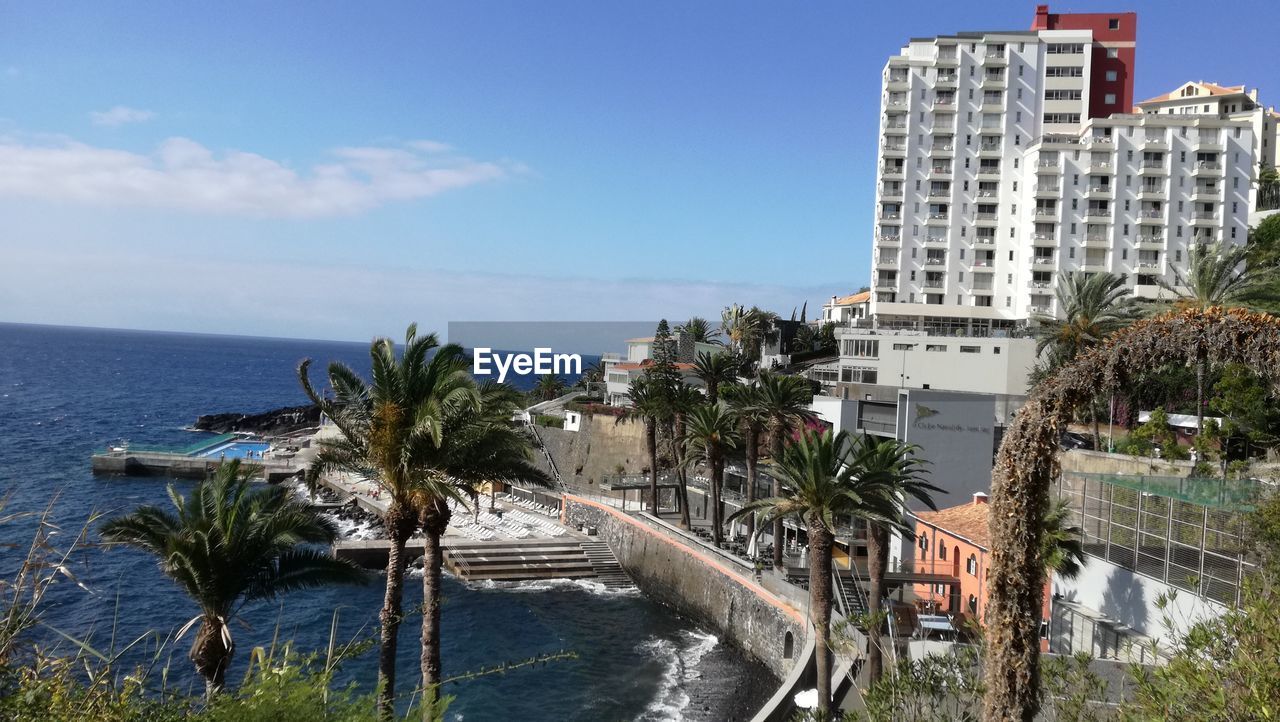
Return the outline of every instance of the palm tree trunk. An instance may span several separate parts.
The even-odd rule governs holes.
[[[399,626],[402,620],[402,602],[405,565],[405,546],[414,526],[414,519],[394,500],[389,508],[384,521],[390,541],[386,574],[386,584],[383,607],[380,613],[379,685],[377,703],[377,710],[380,718],[389,720],[394,717],[396,658]]]
[[[773,545],[773,564],[776,569],[781,569],[783,565],[784,528],[782,519],[779,517],[774,520],[772,527]],[[772,443],[772,458],[774,465],[778,464],[782,453],[783,443],[783,437],[781,427],[773,430]],[[771,494],[775,499],[781,495],[781,488],[775,471],[772,482]]]
[[[818,701],[818,720],[828,720],[832,697],[832,656],[830,646],[830,621],[832,602],[832,535],[819,520],[811,518],[808,522],[809,572],[810,612],[817,640],[816,649],[816,661]]]
[[[650,512],[657,516],[658,482],[658,462],[656,421],[646,421],[646,442],[650,460],[650,481],[649,504]]]
[[[718,400],[718,382],[714,381],[709,381],[707,384],[707,401],[709,405],[713,406],[717,404]]]
[[[1196,375],[1197,389],[1197,401],[1196,405],[1197,413],[1197,437],[1203,429],[1204,405],[1204,390],[1206,370],[1207,363],[1202,354],[1197,361]]]
[[[712,522],[713,542],[718,548],[722,543],[722,525],[721,488],[723,484],[724,466],[723,456],[717,447],[711,455],[711,473],[712,511],[711,518]]]
[[[868,644],[868,653],[867,666],[869,683],[873,684],[881,678],[883,670],[883,656],[881,630],[883,623],[879,618],[882,609],[883,589],[887,563],[888,541],[888,529],[882,523],[868,523],[868,575],[869,579],[868,602],[868,615],[871,620],[867,630]]]
[[[748,424],[744,439],[746,446],[745,452],[746,474],[747,479],[745,493],[746,503],[749,504],[755,500],[755,484],[758,461],[758,431]],[[744,519],[748,539],[755,532],[755,521],[754,514],[747,514]]]
[[[1093,431],[1093,447],[1096,452],[1102,450],[1100,439],[1100,423],[1098,410],[1097,399],[1091,400],[1091,411]]]
[[[205,615],[197,634],[190,653],[190,657],[198,673],[205,681],[205,700],[210,700],[224,689],[226,672],[230,664],[234,649],[234,644],[226,645],[223,638],[224,630],[224,623],[215,616]]]
[[[689,529],[691,525],[689,509],[689,496],[687,482],[687,473],[683,446],[681,441],[684,437],[686,429],[685,416],[682,412],[675,415],[673,434],[673,455],[675,459],[677,478],[680,496],[680,521],[682,528]]]
[[[440,537],[428,532],[424,539],[423,610],[420,659],[422,682],[422,708],[424,722],[433,722],[434,703],[438,700],[441,677],[440,646],[442,548]]]

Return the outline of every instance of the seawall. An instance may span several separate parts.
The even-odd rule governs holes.
[[[775,594],[754,580],[751,569],[711,550],[683,542],[660,522],[646,517],[634,517],[588,499],[565,494],[562,519],[570,527],[594,527],[599,538],[606,542],[623,568],[646,595],[710,627],[768,667],[780,679],[785,679],[804,648],[808,633],[805,610],[796,602]]]

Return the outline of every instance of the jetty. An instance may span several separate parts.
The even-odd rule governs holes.
[[[305,467],[304,450],[298,454],[261,454],[271,445],[266,441],[250,439],[232,432],[199,441],[184,448],[129,445],[121,445],[97,451],[91,457],[91,471],[96,475],[161,476],[193,479],[206,479],[214,474],[223,461],[237,458],[254,471],[253,476],[274,483],[298,474]]]

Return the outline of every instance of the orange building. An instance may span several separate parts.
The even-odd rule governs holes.
[[[914,512],[916,540],[915,570],[923,574],[945,575],[954,579],[954,583],[912,585],[923,612],[955,614],[960,612],[984,625],[987,600],[987,576],[991,545],[988,521],[989,511],[987,494],[975,493],[972,502],[935,511]],[[1049,620],[1049,584],[1046,577],[1042,620]]]

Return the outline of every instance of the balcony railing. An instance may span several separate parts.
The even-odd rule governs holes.
[[[1141,235],[1137,238],[1139,243],[1152,244],[1162,244],[1165,242],[1165,238],[1161,235]]]
[[[1092,193],[1110,193],[1112,190],[1112,186],[1108,185],[1091,185],[1088,190]]]
[[[1042,217],[1057,216],[1057,207],[1037,207],[1034,212],[1035,216]]]
[[[1110,217],[1111,213],[1110,209],[1091,208],[1086,211],[1086,215],[1089,217]]]
[[[1107,236],[1099,235],[1086,235],[1085,240],[1086,244],[1109,243],[1109,239]]]
[[[1093,169],[1110,169],[1112,165],[1110,161],[1092,161],[1090,167]]]
[[[943,166],[932,166],[930,170],[931,173],[940,174],[950,174],[952,171],[951,166],[947,165]]]
[[[988,268],[993,266],[993,261],[989,259],[975,259],[972,264],[973,267],[980,268]]]
[[[981,143],[979,146],[979,150],[985,152],[997,152],[1001,151],[1002,147],[1000,143]]]
[[[1139,218],[1158,219],[1163,218],[1163,210],[1148,209],[1144,209],[1139,212]]]
[[[998,213],[992,212],[977,212],[974,214],[975,220],[982,221],[997,220]]]
[[[948,238],[945,236],[926,236],[925,241],[926,244],[943,244],[948,243]]]
[[[948,219],[949,215],[948,213],[932,212],[928,214],[928,220],[944,220]]]
[[[1056,235],[1052,233],[1033,233],[1033,240],[1056,240]]]
[[[880,217],[881,220],[898,220],[902,217],[900,213],[895,213],[887,212],[881,214]]]
[[[974,243],[978,244],[987,245],[994,245],[995,241],[994,237],[974,237]]]
[[[1042,256],[1038,257],[1034,257],[1032,263],[1035,265],[1053,265],[1055,261],[1053,257],[1045,257]]]
[[[1034,187],[1036,192],[1041,192],[1056,193],[1060,191],[1060,185],[1038,185]]]
[[[1194,220],[1215,220],[1217,216],[1216,212],[1206,212],[1202,211],[1200,212],[1196,212],[1191,215]]]
[[[931,189],[928,193],[928,197],[936,198],[943,197],[950,197],[951,193],[951,189]]]
[[[977,175],[1000,175],[1000,168],[997,166],[980,166],[977,171]]]
[[[1223,167],[1219,162],[1213,161],[1198,161],[1195,168],[1202,170],[1219,170]]]
[[[882,243],[900,243],[900,236],[895,234],[880,234],[877,238],[878,241]]]
[[[1043,168],[1056,168],[1059,166],[1059,162],[1054,159],[1041,159],[1038,163],[1038,167]]]
[[[977,193],[977,197],[995,197],[997,194],[997,192],[992,190],[980,189]]]
[[[950,151],[954,150],[954,145],[950,143],[936,143],[931,146],[931,151]]]
[[[945,265],[946,261],[945,258],[930,257],[926,259],[926,265]]]

